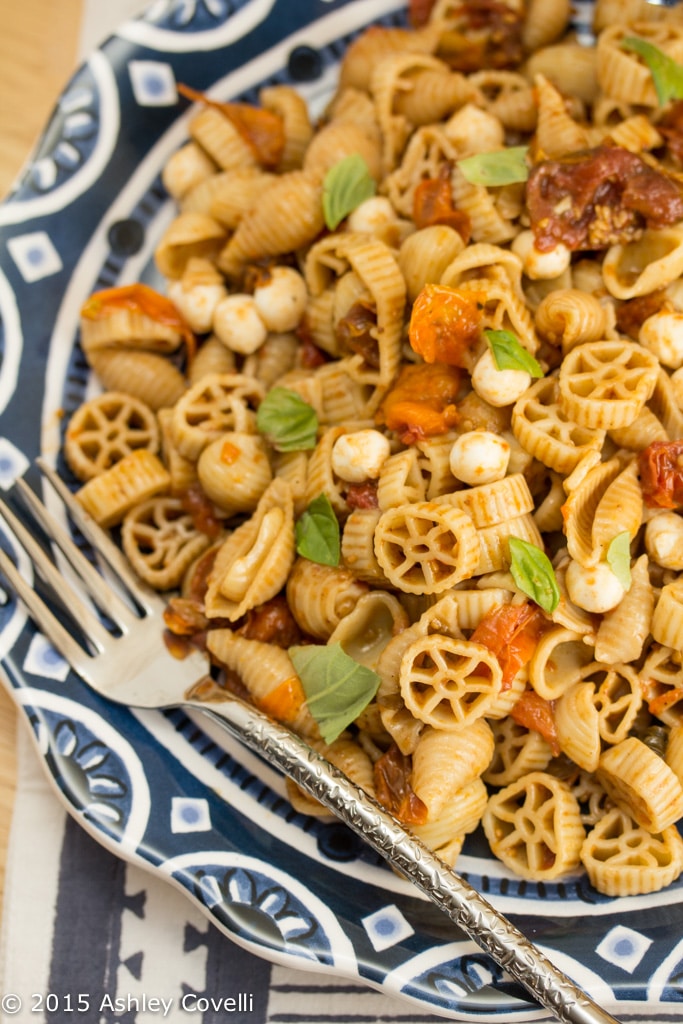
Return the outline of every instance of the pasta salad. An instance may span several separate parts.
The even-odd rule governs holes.
[[[286,84],[263,87],[258,106],[218,102],[182,83],[179,102],[192,103],[188,140],[168,160],[162,179],[178,210],[154,252],[164,291],[140,283],[95,292],[81,308],[80,344],[100,386],[65,425],[63,453],[84,508],[104,527],[114,529],[139,577],[168,596],[168,647],[178,657],[193,643],[208,650],[216,672],[193,693],[211,702],[231,689],[299,733],[454,866],[467,835],[481,826],[494,855],[520,877],[541,882],[584,870],[598,891],[615,897],[655,891],[674,882],[683,865],[683,536],[683,14],[635,0],[597,0],[594,46],[581,45],[570,32],[570,0],[412,0],[407,28],[372,26],[348,45],[334,95],[318,120]],[[288,782],[293,807],[314,816],[328,812]]]

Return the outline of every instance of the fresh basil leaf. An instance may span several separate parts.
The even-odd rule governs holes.
[[[512,332],[505,330],[484,329],[484,333],[493,355],[496,366],[499,370],[510,369],[526,371],[531,377],[538,378],[543,377],[543,370],[535,358],[521,344]]]
[[[320,645],[313,645],[290,647],[288,652],[305,692],[308,708],[320,727],[321,735],[326,743],[332,743],[358,716],[375,696],[380,683],[380,677],[372,670],[360,664],[345,653],[340,644]]]
[[[317,436],[318,420],[314,409],[295,392],[281,387],[274,387],[267,394],[257,411],[257,429],[276,450],[283,452],[303,450],[315,447]]]
[[[670,99],[683,99],[683,66],[672,59],[653,44],[639,37],[627,37],[622,40],[621,46],[625,49],[638,54],[650,70],[657,97],[660,105],[665,105]]]
[[[625,591],[629,591],[631,584],[631,553],[630,549],[631,539],[629,531],[623,531],[615,536],[609,544],[606,555],[606,560],[611,570],[617,578]]]
[[[296,549],[299,555],[319,564],[337,566],[340,558],[340,529],[338,519],[326,494],[322,493],[311,502],[295,524]]]
[[[516,146],[497,151],[483,153],[459,160],[457,164],[464,176],[471,183],[492,187],[527,181],[529,173],[529,168],[526,161],[528,146]]]
[[[541,549],[534,545],[512,535],[509,539],[509,548],[511,559],[510,571],[517,586],[545,611],[551,612],[558,606],[561,596],[553,567],[549,559]]]
[[[375,195],[376,184],[370,173],[367,163],[360,154],[351,154],[338,162],[329,169],[324,179],[322,200],[325,222],[329,230],[335,230],[344,219],[364,201]]]

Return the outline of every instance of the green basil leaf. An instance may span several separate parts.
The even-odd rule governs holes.
[[[274,387],[267,394],[257,411],[257,429],[275,449],[282,452],[310,449],[315,447],[317,436],[318,420],[314,409],[295,392],[281,387]]]
[[[629,531],[623,531],[614,537],[607,548],[606,560],[611,570],[617,578],[625,591],[629,591],[631,584],[631,553],[630,549],[631,539]]]
[[[510,571],[517,586],[545,611],[551,612],[558,606],[561,596],[553,567],[549,559],[541,549],[534,545],[512,535],[509,539],[509,548],[511,559]]]
[[[683,66],[672,59],[653,44],[639,37],[627,37],[622,40],[621,47],[639,55],[650,70],[657,97],[660,105],[665,105],[669,100],[683,98]]]
[[[296,549],[299,555],[319,564],[337,566],[340,558],[340,529],[338,519],[326,494],[322,493],[311,502],[295,524]]]
[[[358,663],[344,652],[340,644],[322,645],[312,645],[291,647],[288,652],[303,687],[310,712],[318,723],[322,737],[326,743],[332,743],[360,714],[376,694],[380,683],[380,678],[376,672]]]
[[[538,378],[543,377],[543,370],[533,355],[524,348],[512,332],[505,330],[484,329],[484,333],[493,355],[496,366],[499,370],[510,369],[526,371],[531,377]]]
[[[526,161],[528,146],[516,146],[497,151],[478,154],[458,161],[458,166],[465,177],[470,183],[492,187],[527,181],[529,173],[529,168]]]
[[[351,154],[338,162],[329,169],[324,179],[322,200],[325,222],[329,230],[335,230],[344,219],[364,201],[375,195],[376,184],[370,173],[367,163],[360,154]]]

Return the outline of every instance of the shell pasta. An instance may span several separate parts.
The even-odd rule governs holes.
[[[663,61],[683,61],[683,15],[644,4],[597,3],[594,47],[577,44],[565,0],[504,1],[484,7],[429,0],[410,6],[410,28],[375,27],[358,35],[342,58],[338,86],[317,121],[292,87],[268,86],[254,105],[211,100],[184,84],[178,91],[189,106],[189,139],[168,161],[161,180],[177,207],[155,250],[156,269],[167,286],[126,285],[89,296],[81,311],[81,345],[97,385],[64,427],[63,462],[84,508],[102,525],[117,531],[135,572],[168,597],[167,629],[210,652],[215,680],[201,692],[209,701],[232,689],[301,734],[452,864],[477,828],[503,866],[525,880],[543,882],[581,873],[607,897],[648,893],[673,883],[683,867],[683,575],[683,92],[656,79]],[[323,815],[325,810],[290,784],[287,795],[300,813]]]

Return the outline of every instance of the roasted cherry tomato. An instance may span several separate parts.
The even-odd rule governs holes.
[[[438,284],[426,284],[418,295],[413,305],[409,326],[410,347],[428,363],[442,362],[452,366],[461,367],[465,365],[463,357],[480,339],[482,312],[485,296],[476,292],[472,293]]]
[[[645,503],[648,507],[657,508],[673,509],[683,505],[683,440],[655,441],[640,453],[639,460],[641,487]]]
[[[527,602],[519,605],[501,605],[491,610],[484,616],[471,635],[470,639],[485,646],[494,653],[502,669],[502,689],[508,689],[518,671],[530,661],[547,622],[540,608],[531,603]]]

